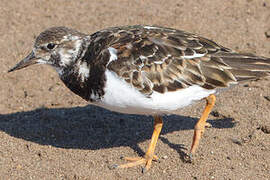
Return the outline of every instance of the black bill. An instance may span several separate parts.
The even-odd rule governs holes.
[[[7,72],[10,72],[21,69],[33,64],[36,64],[37,63],[36,59],[37,60],[34,54],[34,52],[31,52],[31,53],[17,64]]]

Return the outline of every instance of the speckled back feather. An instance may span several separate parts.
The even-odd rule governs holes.
[[[149,26],[129,26],[127,27],[120,27],[107,29],[94,34],[94,44],[99,44],[102,49],[111,47],[117,50],[117,60],[109,62],[107,66],[109,70],[113,71],[127,82],[131,84],[144,94],[149,95],[154,91],[162,93],[170,91],[175,91],[196,84],[207,89],[212,89],[220,87],[227,87],[231,84],[235,84],[239,81],[245,80],[256,79],[269,74],[270,68],[270,60],[265,58],[249,55],[239,54],[212,41],[202,37],[182,31],[173,29]],[[107,47],[102,47],[104,45]]]

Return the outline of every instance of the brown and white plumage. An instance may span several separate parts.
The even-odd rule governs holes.
[[[155,145],[162,126],[161,115],[174,113],[179,109],[189,105],[198,100],[206,98],[207,104],[202,116],[195,126],[194,136],[192,145],[191,153],[195,152],[200,138],[203,133],[206,120],[215,102],[215,94],[217,90],[242,81],[258,79],[270,75],[270,59],[253,55],[238,53],[222,46],[213,41],[188,32],[168,28],[153,26],[138,25],[134,26],[115,27],[102,30],[90,35],[83,34],[75,30],[64,27],[53,27],[41,33],[37,38],[32,52],[9,71],[20,69],[35,63],[48,64],[55,68],[64,84],[73,92],[95,105],[114,111],[124,113],[153,115],[155,120],[152,141],[144,158],[130,158],[134,162],[119,167],[130,167],[145,163],[146,169],[150,168],[152,160],[157,158],[154,154]]]
[[[115,73],[136,88],[142,93],[149,95],[155,91],[162,93],[179,90],[196,84],[207,89],[213,89],[221,87],[227,87],[240,81],[256,79],[268,75],[270,70],[270,60],[266,58],[252,55],[243,54],[239,54],[210,40],[193,34],[178,30],[167,28],[148,26],[131,26],[127,27],[122,27],[107,29],[94,34],[93,38],[94,43],[101,44],[102,50],[108,52],[108,48],[113,48],[117,60],[108,61],[107,68]]]
[[[114,27],[102,30],[90,35],[85,34],[65,27],[56,27],[50,28],[40,34],[37,38],[32,52],[26,59],[34,59],[25,63],[25,59],[10,71],[24,67],[30,63],[43,63],[52,65],[57,71],[65,84],[72,91],[86,100],[91,102],[99,106],[118,112],[134,114],[160,114],[173,113],[179,109],[215,93],[218,89],[223,88],[242,81],[256,79],[270,75],[270,59],[253,55],[245,54],[240,54],[218,44],[213,41],[194,34],[179,30],[155,26],[136,25],[132,26]]]
[[[57,27],[51,28],[41,33],[38,37],[35,44],[35,48],[41,55],[45,47],[49,42],[54,42],[59,48],[62,47],[62,55],[69,49],[74,49],[74,43],[80,41],[79,46],[84,46],[79,48],[77,54],[86,53],[84,56],[77,57],[74,61],[82,60],[86,62],[88,66],[99,66],[114,72],[120,77],[144,94],[150,95],[155,91],[161,93],[176,91],[194,85],[198,85],[207,89],[213,89],[223,87],[227,87],[240,81],[255,79],[269,75],[270,69],[270,59],[249,54],[240,54],[218,44],[213,41],[188,32],[174,29],[155,26],[150,26],[136,25],[134,26],[114,27],[99,31],[89,36],[74,30],[63,27]],[[52,62],[48,61],[55,66],[65,65],[62,59],[51,57]],[[111,56],[115,56],[114,60],[110,60]],[[75,62],[70,60],[71,65]],[[72,38],[76,40],[72,42]]]

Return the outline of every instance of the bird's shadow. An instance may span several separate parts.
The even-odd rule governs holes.
[[[122,114],[111,112],[95,106],[88,105],[84,107],[62,108],[46,109],[48,108],[40,108],[35,110],[24,112],[20,112],[9,114],[0,114],[0,130],[14,137],[37,143],[43,145],[50,145],[56,147],[78,149],[89,149],[94,150],[98,149],[124,146],[128,146],[134,149],[138,154],[143,155],[144,151],[137,145],[140,142],[150,139],[153,129],[153,125],[152,118],[147,116],[129,115]],[[198,119],[190,117],[172,115],[164,117],[164,126],[161,134],[165,135],[165,134],[177,131],[193,129],[194,125]],[[232,128],[235,124],[231,118],[220,118],[222,119],[208,120],[213,128]],[[164,136],[160,138],[161,141],[177,151],[182,159],[185,154],[183,145],[173,144]]]

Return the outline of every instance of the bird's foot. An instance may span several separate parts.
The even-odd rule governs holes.
[[[150,156],[146,155],[143,157],[124,157],[123,159],[127,160],[125,161],[131,161],[128,163],[124,164],[115,166],[115,168],[125,168],[134,167],[140,165],[144,165],[144,168],[142,170],[143,173],[150,169],[151,165],[153,160],[156,161],[159,159],[156,155]]]

